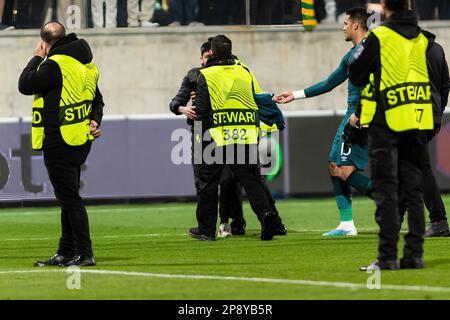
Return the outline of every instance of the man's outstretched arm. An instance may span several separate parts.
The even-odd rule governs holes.
[[[288,103],[294,100],[308,98],[317,96],[331,91],[338,86],[348,79],[348,69],[346,61],[349,61],[347,55],[343,59],[337,68],[325,80],[315,84],[303,90],[295,91],[286,91],[279,94],[274,97],[274,100],[278,103]]]

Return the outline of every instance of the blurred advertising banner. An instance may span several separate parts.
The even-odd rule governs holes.
[[[194,179],[191,163],[191,129],[181,117],[163,116],[106,116],[101,128],[103,132],[102,138],[95,141],[87,161],[82,170],[82,196],[92,199],[138,199],[195,197]],[[260,138],[260,148],[259,153],[262,168],[273,194],[280,196],[303,196],[328,195],[332,192],[328,174],[328,156],[333,138],[343,115],[331,111],[299,112],[286,114],[286,129],[281,132],[265,135]],[[0,201],[50,200],[55,198],[42,158],[42,153],[31,149],[30,119],[6,118],[0,120]],[[445,114],[441,132],[429,145],[432,162],[440,188],[447,192],[450,188],[450,114]]]

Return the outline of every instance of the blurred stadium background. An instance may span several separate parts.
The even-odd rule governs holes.
[[[199,47],[209,36],[225,33],[233,42],[234,53],[251,68],[265,91],[276,92],[286,89],[299,89],[323,79],[333,70],[350,46],[344,39],[340,21],[344,10],[367,1],[316,1],[318,20],[323,20],[313,32],[305,32],[301,24],[300,1],[273,1],[271,8],[279,9],[280,15],[257,21],[265,1],[232,1],[236,5],[224,21],[223,1],[199,1],[199,23],[184,26],[164,25],[171,23],[168,1],[160,1],[154,17],[161,26],[126,28],[126,1],[119,1],[118,28],[91,28],[90,1],[71,1],[84,9],[81,14],[86,27],[73,31],[89,42],[100,71],[100,85],[106,103],[102,138],[95,143],[83,172],[82,194],[86,199],[102,203],[193,199],[195,194],[191,166],[187,164],[177,165],[170,161],[172,150],[179,140],[171,138],[175,129],[190,131],[183,118],[169,115],[168,104],[179,88],[182,78],[189,69],[199,64]],[[245,238],[231,240],[242,254],[232,259],[219,251],[231,248],[223,241],[208,261],[209,247],[196,254],[197,244],[180,236],[194,221],[195,208],[192,203],[167,205],[174,218],[151,205],[141,207],[132,205],[91,208],[94,244],[100,269],[195,274],[198,266],[192,260],[204,259],[211,268],[201,269],[202,274],[275,277],[365,283],[367,275],[354,274],[358,266],[375,256],[376,226],[373,220],[374,205],[365,199],[359,209],[365,216],[357,225],[367,229],[357,240],[332,242],[321,239],[320,232],[337,222],[333,200],[315,201],[284,200],[279,203],[291,236],[263,248],[264,258],[277,259],[280,244],[288,249],[270,271],[260,265],[264,262],[257,254],[260,242],[254,242],[258,228],[254,220],[250,225],[254,232]],[[30,136],[32,99],[18,94],[17,80],[39,39],[39,27],[47,17],[56,17],[58,1],[43,1],[46,13],[25,5],[29,1],[6,1],[2,24],[5,30],[0,32],[0,55],[2,59],[0,95],[0,207],[39,206],[53,203],[54,196],[40,153],[31,149]],[[29,287],[30,274],[1,273],[30,267],[34,257],[45,256],[55,248],[58,231],[57,209],[5,209],[0,210],[0,255],[2,259],[0,277],[9,281],[0,281],[0,298],[239,298],[421,298],[450,297],[445,289],[415,290],[404,289],[402,295],[395,292],[360,295],[353,289],[341,291],[286,289],[285,285],[269,287],[236,285],[225,295],[227,285],[214,291],[189,295],[189,282],[175,295],[181,283],[148,283],[164,288],[160,295],[149,289],[127,293],[113,280],[97,294],[85,295],[49,293],[33,294]],[[269,186],[277,198],[331,196],[331,187],[326,167],[330,144],[346,107],[346,86],[342,85],[331,94],[282,106],[288,124],[279,141],[280,151],[274,153]],[[448,265],[446,239],[437,239],[428,244],[434,251],[432,268],[414,274],[402,271],[399,278],[387,277],[389,283],[401,285],[449,286]],[[435,34],[447,53],[450,49],[450,1],[417,1],[417,5],[422,14],[421,26]],[[438,183],[444,192],[450,191],[450,115],[446,113],[441,132],[429,147]],[[160,246],[168,251],[151,252],[143,261],[135,250],[143,246],[149,248]],[[304,246],[317,250],[318,256],[298,249]],[[344,257],[337,255],[343,243],[349,248]],[[60,283],[58,276],[44,275],[46,280]],[[322,272],[316,272],[312,266],[321,260]],[[187,250],[192,259],[187,259],[180,250]],[[35,282],[31,288],[42,288],[41,282]],[[255,254],[245,257],[251,247]],[[118,240],[111,237],[122,235],[126,236]],[[149,234],[160,234],[154,240]],[[250,215],[250,209],[246,207],[246,216]],[[126,214],[131,220],[123,222]]]
[[[324,19],[314,32],[305,32],[299,22],[301,18],[299,1],[275,1],[283,13],[282,17],[270,17],[258,23],[292,23],[283,25],[232,25],[228,23],[251,23],[255,12],[263,4],[244,1],[235,1],[242,6],[234,10],[242,14],[241,21],[228,20],[226,25],[163,26],[150,28],[91,28],[75,30],[79,36],[88,40],[94,53],[94,61],[100,68],[100,87],[105,99],[104,136],[96,143],[85,167],[82,192],[86,197],[95,199],[174,198],[194,196],[192,172],[188,164],[176,165],[169,161],[173,147],[180,141],[171,141],[173,131],[178,128],[188,129],[183,119],[169,114],[168,104],[177,91],[182,78],[189,69],[199,64],[199,46],[211,35],[226,33],[233,41],[234,53],[251,68],[264,90],[272,92],[300,89],[325,78],[336,66],[350,46],[344,39],[338,20],[342,11],[351,6],[364,3],[365,1],[335,1],[334,19],[326,16],[326,10],[317,9],[318,18]],[[25,6],[26,1],[13,1],[12,21],[18,28],[0,32],[0,54],[6,62],[2,68],[2,85],[0,89],[0,130],[2,138],[0,142],[0,198],[6,201],[53,199],[53,193],[39,153],[32,151],[29,143],[31,98],[18,94],[17,80],[39,38],[38,29],[19,29],[19,27],[38,27],[43,20],[36,19],[33,26],[27,15],[42,13],[36,6]],[[331,140],[346,107],[346,86],[342,85],[330,94],[281,106],[287,119],[287,128],[280,136],[281,151],[273,156],[275,170],[270,178],[272,190],[279,196],[329,195],[331,191],[326,165]],[[450,126],[446,115],[441,133],[430,147],[439,184],[444,191],[450,190]],[[422,21],[422,26],[434,33],[446,52],[450,52],[450,36],[448,20]],[[209,1],[209,7],[200,1],[199,19],[209,13],[207,23],[220,22],[216,11],[221,1]],[[86,14],[82,21],[91,21],[87,1],[68,1],[74,4],[80,3]],[[440,7],[436,5],[434,13],[438,19]],[[449,7],[444,5],[441,9],[441,17]],[[248,15],[244,15],[246,3],[249,7]],[[418,1],[421,8],[426,1]]]

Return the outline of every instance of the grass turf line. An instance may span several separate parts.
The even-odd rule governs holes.
[[[284,200],[277,203],[290,235],[284,237],[276,237],[274,241],[264,242],[259,241],[259,224],[247,204],[244,209],[249,231],[246,236],[221,239],[215,242],[200,242],[187,237],[187,229],[195,224],[195,204],[165,204],[98,206],[88,208],[95,253],[98,265],[94,270],[178,275],[301,280],[297,283],[252,282],[239,280],[167,278],[105,274],[82,273],[81,290],[68,290],[66,286],[67,274],[62,271],[47,273],[1,273],[15,270],[34,271],[33,260],[47,258],[56,250],[60,228],[58,208],[0,209],[0,299],[379,299],[450,299],[450,292],[394,289],[369,290],[364,287],[370,274],[359,272],[358,267],[376,258],[377,238],[373,202],[358,197],[354,202],[354,219],[360,235],[354,238],[324,238],[319,231],[327,231],[338,225],[338,213],[333,199],[307,200]],[[419,270],[404,270],[393,272],[382,272],[381,285],[406,286],[420,286],[450,288],[450,261],[448,257],[449,239],[428,239],[425,244],[427,269]],[[346,287],[324,286],[320,282],[342,283],[351,284]],[[445,197],[446,204],[450,203],[450,197]]]

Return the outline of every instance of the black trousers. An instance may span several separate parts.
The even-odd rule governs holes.
[[[429,152],[428,148],[425,148],[425,154],[423,172],[422,182],[423,198],[425,205],[429,213],[430,222],[435,222],[445,220],[447,220],[445,207],[443,203],[439,187],[438,186],[434,174],[432,170]],[[428,139],[430,140],[430,136]]]
[[[424,153],[426,149],[426,135],[416,131],[412,131],[401,133],[396,133],[385,127],[372,126],[369,131],[369,153],[371,161],[373,192],[373,197],[377,206],[376,213],[376,221],[380,228],[379,235],[378,260],[396,260],[398,255],[397,247],[403,214],[407,209],[409,232],[405,235],[404,258],[421,258],[423,254],[423,247],[425,228],[425,221],[421,187]]]
[[[227,166],[225,166],[222,172],[219,183],[220,187],[219,204],[220,223],[228,223],[229,219],[234,219],[232,220],[239,224],[246,224],[243,215],[243,209],[242,207],[243,203],[242,186],[236,178],[232,170]],[[194,152],[193,148],[194,144],[194,134],[193,132],[191,143],[192,143],[191,154],[191,158],[193,169],[195,186],[198,197],[200,183],[199,176],[200,164],[196,164],[194,160]]]
[[[5,1],[4,19],[3,23],[8,25],[12,25],[19,29],[40,28],[45,21],[47,11],[52,4],[51,1],[46,0],[42,0],[28,1],[22,0],[10,1]],[[15,9],[17,14],[12,14]]]
[[[69,256],[76,254],[91,256],[93,255],[90,236],[88,216],[79,192],[80,186],[80,178],[81,166],[85,161],[89,153],[92,144],[89,142],[82,146],[76,147],[64,146],[48,150],[44,150],[44,160],[55,195],[61,208],[61,221],[62,233],[59,244],[58,253],[62,255]]]
[[[199,167],[199,184],[198,195],[197,218],[199,228],[202,233],[212,237],[215,236],[218,212],[218,188],[221,176],[226,163],[214,163],[210,164],[203,162]],[[249,154],[252,153],[251,147],[247,146],[243,150],[233,151],[236,157],[231,162],[226,164],[244,188],[248,196],[250,203],[258,218],[261,222],[265,213],[271,211],[271,207],[262,183],[259,164],[250,164],[250,161],[245,161],[241,165],[237,158],[239,153],[243,151],[245,159],[249,160]],[[223,154],[227,159],[227,151],[225,147],[219,148],[216,147],[214,153],[218,153]],[[206,147],[212,143],[203,143],[203,151]]]
[[[280,24],[282,23],[282,17],[283,13],[282,11],[283,7],[282,5],[282,1],[278,0],[251,0],[250,5],[250,11],[251,23],[259,25]]]
[[[275,204],[275,201],[269,188],[267,185],[266,179],[264,175],[261,175],[260,178],[263,189],[264,195],[268,201],[269,206],[271,211],[277,214],[278,214],[278,211]],[[257,208],[253,207],[254,206],[250,203],[251,206],[253,211],[256,212]],[[258,220],[261,222],[262,224],[262,220]]]
[[[433,20],[435,17],[435,10],[437,6],[439,14],[438,17],[440,19],[450,19],[450,5],[447,0],[419,0],[416,1],[420,19],[423,20]]]
[[[230,168],[225,166],[222,173],[220,184],[219,207],[219,214],[221,223],[226,223],[230,218],[238,224],[246,224],[243,214],[242,203],[243,202],[242,187]],[[271,211],[278,214],[274,199],[270,190],[266,183],[265,175],[261,175],[260,179],[263,186],[264,193],[269,203]],[[257,209],[251,205],[253,211],[256,213]]]
[[[245,221],[243,215],[243,197],[242,186],[236,178],[233,172],[229,166],[225,166],[223,169],[219,184],[220,188],[219,199],[219,209],[220,223],[228,223],[229,219],[231,219],[237,223],[241,225],[245,225]]]

